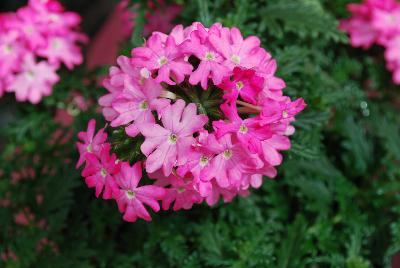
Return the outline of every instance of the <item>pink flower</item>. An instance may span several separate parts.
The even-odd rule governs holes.
[[[126,129],[126,132],[129,136],[134,137],[139,133],[138,125],[146,123],[156,123],[152,112],[156,111],[161,115],[163,109],[169,105],[169,100],[158,98],[162,92],[162,87],[152,79],[150,78],[144,81],[142,85],[126,85],[127,87],[112,104],[113,109],[119,114],[111,123],[111,126],[115,127],[116,126],[124,125],[131,123]]]
[[[159,212],[158,200],[162,200],[162,209],[190,209],[193,205],[204,201],[211,206],[217,203],[221,197],[228,203],[236,196],[248,197],[251,188],[261,188],[264,176],[274,178],[277,174],[276,168],[282,161],[281,151],[288,150],[291,146],[289,136],[296,132],[292,124],[296,115],[306,107],[303,98],[292,101],[281,92],[286,83],[275,75],[278,66],[271,55],[259,46],[260,40],[255,37],[243,38],[238,29],[225,28],[217,23],[206,29],[199,21],[188,27],[177,26],[168,34],[155,31],[142,47],[133,49],[132,58],[118,57],[118,67],[111,67],[109,75],[103,82],[109,93],[99,99],[105,119],[111,122],[111,128],[122,126],[129,137],[126,142],[120,133],[113,138],[113,151],[127,159],[143,158],[145,169],[151,179],[156,179],[155,184],[137,187],[142,173],[142,167],[139,162],[131,168],[127,162],[123,162],[121,171],[117,171],[108,179],[101,177],[111,172],[102,172],[107,163],[116,163],[109,159],[110,144],[101,145],[100,149],[106,147],[108,151],[103,158],[102,152],[96,154],[87,152],[87,146],[93,138],[93,134],[81,144],[81,155],[87,162],[85,169],[90,169],[89,175],[93,177],[88,187],[99,187],[98,194],[105,187],[105,193],[112,192],[126,221],[134,221],[138,218],[152,220],[144,205],[148,205]],[[140,145],[141,155],[136,152],[126,152],[126,144]],[[396,61],[391,61],[390,68],[398,68]],[[202,114],[197,114],[197,107]]]
[[[153,185],[149,185],[138,187],[142,174],[141,163],[139,162],[130,167],[128,162],[122,162],[120,172],[115,176],[115,180],[118,187],[113,190],[113,195],[118,205],[119,211],[124,214],[123,219],[129,222],[133,222],[137,220],[137,218],[141,218],[147,221],[151,221],[151,217],[143,204],[149,205],[155,212],[158,212],[160,208],[157,201],[163,198],[165,194],[165,190],[161,187]]]
[[[78,168],[85,162],[87,154],[92,154],[99,155],[100,151],[104,144],[107,138],[107,134],[104,133],[104,129],[100,129],[96,134],[94,134],[96,122],[94,119],[91,119],[88,124],[87,131],[78,133],[79,139],[83,142],[77,142],[77,147],[79,151],[80,155],[78,162],[76,167]]]
[[[157,71],[156,83],[164,82],[173,86],[175,82],[171,80],[171,76],[177,83],[181,83],[184,80],[185,76],[191,74],[193,66],[183,60],[183,55],[181,49],[177,46],[173,37],[169,36],[164,44],[158,34],[153,34],[148,40],[145,47],[136,48],[132,50],[132,54],[133,58],[132,63],[138,67],[144,67],[152,71]]]
[[[182,165],[186,163],[189,151],[195,141],[193,134],[201,130],[208,120],[206,115],[196,115],[196,104],[190,103],[185,108],[185,102],[181,100],[177,100],[175,104],[171,105],[165,109],[162,118],[162,123],[164,127],[153,123],[144,124],[140,126],[140,130],[145,139],[141,147],[141,151],[147,156],[146,165],[146,169],[148,173],[152,173],[162,167],[165,177],[172,173],[172,168],[176,165]]]
[[[63,37],[52,37],[47,40],[46,45],[37,50],[38,55],[47,58],[50,64],[57,66],[61,63],[64,63],[68,69],[72,70],[75,65],[79,65],[83,62],[83,58],[79,47],[75,43],[75,39],[67,39]]]
[[[16,75],[14,80],[9,84],[10,91],[16,92],[15,93],[18,101],[24,101],[28,100],[36,105],[40,101],[43,96],[47,96],[51,94],[53,85],[58,82],[59,78],[55,71],[55,67],[51,65],[44,61],[36,63],[32,55],[26,56],[22,65],[22,69],[20,73]]]
[[[175,211],[182,209],[191,209],[194,203],[202,203],[202,198],[199,194],[197,190],[195,190],[191,179],[187,179],[179,177],[172,174],[167,178],[163,178],[161,175],[155,184],[161,186],[165,189],[165,195],[162,200],[162,206],[163,210],[168,210],[171,204],[174,202],[173,209]],[[165,187],[170,186],[167,188]]]
[[[220,187],[224,188],[228,188],[231,186],[239,186],[243,173],[252,168],[258,168],[262,166],[261,160],[256,155],[248,153],[246,149],[239,143],[233,143],[230,134],[227,134],[218,139],[214,135],[210,134],[207,140],[207,147],[217,155],[212,159],[210,164],[211,168],[210,172],[217,182]]]
[[[252,36],[245,39],[242,36],[240,32],[237,28],[223,28],[220,35],[218,34],[212,34],[209,36],[209,40],[213,47],[225,58],[224,65],[232,69],[236,66],[240,66],[249,69],[256,67],[259,63],[262,54],[266,52],[260,48],[260,41],[258,37]]]
[[[91,154],[86,154],[86,165],[82,173],[86,183],[89,188],[95,188],[95,194],[98,199],[104,188],[103,199],[110,199],[112,196],[112,192],[115,187],[114,177],[113,176],[119,172],[120,165],[117,163],[117,159],[115,154],[110,155],[110,144],[104,144],[101,148],[98,156]]]
[[[214,84],[217,85],[221,83],[223,78],[229,73],[229,69],[226,66],[222,65],[224,58],[210,43],[208,39],[210,32],[219,32],[219,24],[214,24],[208,31],[203,25],[199,24],[197,26],[197,30],[193,31],[190,36],[190,40],[186,40],[182,45],[182,48],[185,53],[195,55],[200,61],[200,63],[196,70],[191,74],[189,80],[190,84],[195,85],[200,82],[203,89],[207,89],[208,79],[211,78]]]
[[[170,31],[173,27],[172,21],[181,13],[182,8],[180,5],[172,4],[167,5],[164,1],[159,1],[157,6],[150,6],[151,1],[148,1],[149,8],[145,16],[147,21],[144,27],[144,36],[148,36],[151,32],[158,31],[164,33]]]
[[[112,66],[109,71],[109,75],[103,82],[104,87],[109,91],[109,93],[100,97],[99,101],[99,105],[103,107],[103,115],[107,121],[112,121],[118,116],[118,112],[113,109],[112,106],[113,102],[121,95],[126,85],[130,85],[135,84],[135,82],[131,82],[136,80],[136,84],[143,80],[144,79],[149,78],[149,73],[143,72],[145,70],[141,70],[134,68],[129,58],[125,56],[121,56],[117,58],[118,67]]]
[[[22,7],[13,13],[4,13],[0,14],[0,58],[2,59],[0,63],[0,96],[5,89],[10,92],[15,92],[17,101],[29,101],[32,103],[37,104],[43,96],[47,96],[51,94],[52,88],[59,78],[56,73],[57,69],[60,68],[60,63],[64,63],[69,69],[82,62],[82,58],[81,51],[77,44],[87,42],[87,37],[80,33],[76,29],[80,22],[80,17],[75,13],[69,12],[65,12],[59,2],[55,0],[30,0],[27,6]]]
[[[400,4],[394,0],[365,0],[360,4],[352,4],[348,5],[348,10],[354,15],[349,19],[341,21],[341,29],[346,31],[349,33],[352,46],[359,47],[368,48],[375,43],[383,46],[387,49],[385,55],[387,62],[387,68],[393,72],[393,78],[394,82],[400,84],[399,69],[400,63],[400,58],[397,54],[396,49],[396,40],[400,34]]]
[[[263,88],[264,79],[256,75],[255,71],[250,69],[243,69],[236,67],[233,70],[233,78],[225,77],[219,87],[227,91],[224,95],[224,99],[234,103],[238,98],[239,94],[243,100],[255,104],[257,103],[256,97]]]
[[[228,105],[228,104],[221,105],[221,109],[229,121],[228,122],[221,120],[213,122],[213,126],[216,131],[216,136],[219,138],[229,133],[234,134],[238,141],[240,141],[244,147],[252,153],[260,154],[262,151],[261,145],[261,141],[270,137],[274,133],[270,128],[265,126],[261,126],[259,119],[255,118],[249,118],[244,120],[240,118],[237,112],[237,109],[235,104]]]

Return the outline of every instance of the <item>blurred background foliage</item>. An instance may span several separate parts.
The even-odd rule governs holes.
[[[211,208],[205,205],[195,206],[191,211],[163,212],[154,215],[151,223],[140,221],[133,224],[123,222],[115,203],[96,199],[92,190],[87,188],[75,167],[77,153],[74,145],[77,132],[85,129],[89,118],[96,117],[101,125],[105,123],[94,104],[99,96],[106,92],[96,84],[97,77],[106,72],[106,68],[88,72],[83,65],[72,72],[63,71],[53,94],[37,106],[24,103],[15,103],[13,96],[5,96],[0,101],[1,120],[0,203],[0,267],[213,267],[345,267],[349,268],[390,267],[392,258],[400,249],[400,116],[400,88],[391,84],[390,75],[385,69],[382,50],[377,48],[367,51],[351,48],[348,44],[347,37],[337,29],[338,19],[348,16],[345,7],[351,0],[233,0],[178,0],[183,9],[175,22],[189,25],[196,19],[207,25],[217,22],[240,28],[244,35],[256,35],[261,38],[263,47],[270,51],[279,64],[278,75],[287,82],[286,94],[294,97],[303,97],[308,104],[307,109],[297,118],[292,150],[286,153],[284,163],[279,169],[279,176],[273,180],[266,179],[261,189],[255,191],[247,198],[237,198],[230,204],[221,203]],[[80,12],[84,18],[83,29],[92,36],[110,10],[117,1],[64,1],[69,8]],[[129,48],[143,43],[142,31],[147,5],[145,0],[135,10],[138,14],[131,43],[125,44],[123,52],[129,54]],[[85,112],[77,108],[74,94],[82,95],[91,105]],[[68,127],[63,120],[53,120],[61,110],[66,111],[74,120]],[[27,222],[20,222],[19,214],[24,213]],[[17,1],[7,1],[15,6]]]

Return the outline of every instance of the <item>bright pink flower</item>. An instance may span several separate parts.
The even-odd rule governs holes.
[[[239,143],[233,143],[230,134],[227,134],[218,139],[212,134],[208,136],[207,143],[208,148],[217,155],[212,159],[210,164],[211,168],[210,172],[217,182],[220,187],[225,188],[232,186],[239,186],[243,173],[246,173],[248,169],[262,167],[261,160],[255,155],[250,153]]]
[[[228,133],[232,133],[242,144],[242,145],[252,153],[260,154],[262,151],[261,145],[261,141],[266,139],[272,136],[273,132],[268,126],[261,126],[259,118],[249,118],[244,120],[240,118],[237,112],[237,109],[235,104],[228,105],[228,104],[221,105],[221,109],[229,121],[225,121],[221,120],[212,122],[215,129],[216,135],[219,138],[227,134]]]
[[[197,109],[195,104],[191,103],[186,106],[184,100],[177,100],[175,104],[171,105],[165,109],[162,118],[163,127],[157,124],[144,124],[140,126],[140,130],[145,138],[145,140],[141,147],[141,151],[147,156],[146,167],[147,172],[151,173],[162,167],[165,177],[172,173],[172,168],[176,165],[182,165],[186,163],[189,151],[195,141],[193,134],[201,130],[208,120],[206,116],[196,114]]]
[[[151,221],[151,217],[143,204],[150,206],[155,212],[158,212],[160,208],[157,201],[165,197],[165,190],[161,187],[153,185],[149,185],[138,187],[142,174],[141,162],[138,162],[131,167],[126,161],[121,164],[121,170],[115,177],[115,181],[118,187],[114,189],[113,196],[117,202],[119,211],[124,214],[123,219],[129,222],[133,222],[137,220],[137,218],[141,218],[147,221]]]
[[[211,161],[214,155],[205,148],[197,148],[197,150],[194,150],[190,153],[189,158],[186,164],[178,167],[177,172],[178,175],[183,178],[189,175],[193,177],[193,186],[196,191],[203,197],[209,196],[212,190],[212,185],[211,180],[213,179],[211,171],[210,161]]]
[[[191,209],[194,203],[201,203],[203,199],[199,194],[199,192],[194,189],[193,183],[190,178],[184,178],[176,176],[172,174],[166,178],[160,177],[155,184],[161,186],[165,189],[165,195],[162,200],[162,207],[164,210],[168,210],[171,204],[174,202],[173,209],[175,211],[182,209]]]
[[[110,199],[112,196],[112,192],[115,187],[114,175],[116,175],[119,171],[120,166],[117,162],[117,159],[115,154],[110,155],[110,144],[104,144],[100,149],[99,155],[97,156],[93,154],[86,154],[86,165],[82,173],[86,183],[89,188],[95,188],[95,194],[98,199],[104,188],[103,199]]]
[[[87,131],[78,133],[78,137],[83,142],[77,142],[77,147],[79,151],[80,155],[78,162],[76,167],[78,168],[85,162],[86,158],[86,154],[94,154],[99,156],[100,151],[104,144],[107,138],[107,134],[104,133],[104,129],[101,129],[94,135],[96,122],[94,119],[91,119],[88,124]]]
[[[237,191],[224,188],[220,187],[217,182],[213,182],[212,185],[211,189],[212,189],[211,193],[205,199],[208,205],[211,206],[215,205],[219,200],[222,195],[222,197],[225,203],[227,203],[231,202],[233,198],[237,195]]]
[[[43,96],[47,96],[51,94],[53,85],[58,82],[59,78],[55,71],[54,66],[49,65],[47,62],[43,61],[36,63],[33,57],[30,55],[25,57],[21,70],[19,74],[15,75],[15,79],[10,83],[9,87],[9,91],[15,92],[18,101],[24,101],[28,100],[36,105],[40,101]]]
[[[141,68],[144,67],[152,71],[157,71],[156,81],[159,83],[164,82],[171,85],[176,83],[170,79],[173,78],[177,83],[181,83],[184,80],[185,76],[191,74],[193,67],[188,63],[184,61],[182,51],[177,45],[173,37],[169,36],[164,44],[158,34],[153,34],[148,40],[145,47],[136,48],[132,50],[132,54],[133,58],[132,63],[136,66]]]
[[[216,50],[210,43],[208,39],[210,33],[218,33],[220,25],[214,24],[208,31],[203,25],[199,24],[197,26],[197,30],[193,31],[190,36],[190,39],[185,41],[182,45],[182,48],[185,53],[195,55],[200,61],[200,63],[196,70],[191,74],[189,80],[190,84],[195,85],[200,82],[203,89],[207,89],[208,79],[211,78],[214,84],[217,85],[221,83],[223,78],[229,73],[229,69],[221,63],[224,61],[224,57],[219,53]]]
[[[256,98],[259,93],[263,87],[264,79],[256,75],[255,71],[250,69],[242,69],[236,66],[233,70],[233,77],[225,77],[219,87],[227,91],[223,97],[230,102],[234,102],[238,99],[239,95],[244,100],[251,103],[256,104],[257,102]]]

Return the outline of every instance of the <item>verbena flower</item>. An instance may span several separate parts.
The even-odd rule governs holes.
[[[370,48],[372,45],[377,44],[383,46],[386,50],[385,55],[388,70],[393,71],[393,80],[396,84],[400,84],[400,54],[398,54],[400,33],[400,3],[395,0],[365,0],[360,4],[348,4],[348,11],[352,13],[352,17],[341,21],[340,28],[348,33],[350,37],[350,42],[353,47],[361,47],[365,49]]]
[[[151,207],[155,212],[159,211],[160,207],[157,201],[164,198],[166,192],[164,188],[154,185],[138,186],[142,176],[142,169],[140,161],[130,167],[129,163],[123,162],[121,165],[121,170],[115,177],[115,181],[118,188],[114,188],[113,195],[118,205],[120,212],[124,214],[123,219],[130,222],[134,222],[137,218],[141,218],[150,222],[151,217],[143,204],[145,204]]]
[[[86,42],[87,37],[77,31],[80,21],[80,17],[76,13],[70,12],[66,12],[58,1],[54,0],[41,1],[39,0],[30,0],[27,6],[22,7],[14,13],[0,13],[0,97],[4,91],[11,92],[15,92],[17,101],[29,101],[36,104],[41,100],[43,96],[47,96],[51,94],[54,85],[59,79],[56,71],[64,64],[68,69],[72,69],[77,65],[83,62],[81,50],[78,44]]]
[[[113,144],[105,143],[101,147],[110,148],[118,157],[122,170],[112,176],[114,197],[117,201],[125,220],[134,221],[138,218],[152,219],[143,204],[150,205],[156,213],[160,208],[156,200],[161,200],[163,209],[190,209],[193,205],[204,201],[210,205],[215,205],[221,198],[228,203],[237,195],[244,197],[250,195],[250,189],[261,187],[264,176],[272,178],[277,174],[276,167],[283,162],[282,151],[290,149],[290,136],[296,131],[292,125],[296,115],[304,109],[306,105],[303,99],[292,100],[283,94],[284,81],[275,76],[277,64],[270,54],[260,47],[260,40],[255,36],[243,38],[239,30],[224,27],[220,24],[215,24],[208,28],[197,22],[186,28],[178,24],[169,35],[157,32],[153,33],[142,47],[133,49],[131,58],[122,56],[118,58],[118,67],[111,67],[109,75],[103,82],[109,93],[99,99],[105,119],[111,123]],[[94,135],[83,135],[84,141],[80,146],[80,164],[84,162],[96,172],[105,164],[99,155],[88,153],[85,149]],[[146,186],[137,187],[143,170],[143,176],[154,180],[142,180]],[[145,196],[139,193],[143,187],[148,187]],[[143,160],[143,166],[136,163],[133,169],[130,164]]]

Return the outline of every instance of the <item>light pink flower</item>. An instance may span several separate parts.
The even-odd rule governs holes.
[[[229,69],[226,66],[222,65],[224,58],[210,43],[208,39],[210,33],[214,33],[218,34],[220,26],[215,23],[208,31],[204,26],[199,24],[196,30],[191,33],[190,38],[182,44],[182,48],[185,53],[195,55],[200,61],[200,63],[196,70],[191,74],[189,80],[190,84],[195,85],[200,83],[203,89],[207,89],[208,79],[211,78],[214,84],[217,85],[221,83],[223,78],[229,73]]]
[[[144,80],[142,85],[137,84],[135,85],[125,83],[126,87],[122,93],[112,102],[112,107],[119,115],[111,122],[111,126],[115,127],[116,126],[124,125],[131,123],[130,125],[126,127],[126,132],[129,136],[134,137],[139,133],[138,125],[146,123],[156,123],[152,112],[156,110],[160,116],[163,109],[169,105],[169,100],[160,98],[159,97],[163,88],[151,78]]]
[[[175,104],[171,105],[165,109],[162,118],[163,127],[157,124],[144,124],[139,128],[145,139],[141,147],[141,151],[147,156],[146,167],[147,172],[151,173],[162,167],[165,177],[172,173],[172,168],[176,165],[182,165],[186,163],[189,151],[195,141],[193,134],[201,130],[208,120],[206,116],[196,114],[197,109],[195,104],[191,103],[186,106],[184,100],[177,100]]]
[[[47,96],[51,94],[53,85],[58,82],[59,78],[55,71],[55,67],[51,65],[44,61],[36,63],[32,55],[26,56],[22,65],[21,72],[15,76],[14,80],[9,84],[9,91],[15,92],[18,101],[26,101],[28,100],[36,105],[40,101],[43,96]]]
[[[260,39],[254,36],[247,37],[245,40],[242,36],[240,32],[237,28],[222,28],[220,34],[210,33],[209,40],[213,47],[225,58],[224,65],[228,67],[232,70],[236,66],[240,66],[249,69],[256,67],[259,63],[263,53],[267,53],[260,48]]]
[[[147,221],[151,221],[151,217],[143,204],[149,205],[155,212],[158,212],[160,208],[157,200],[164,198],[165,190],[161,187],[153,185],[149,185],[138,187],[142,174],[141,162],[137,162],[131,168],[127,162],[122,162],[120,172],[115,176],[115,180],[118,187],[114,189],[113,196],[117,202],[119,211],[124,214],[123,219],[129,222],[133,222],[137,220],[137,218],[141,218]]]
[[[185,76],[191,74],[192,70],[192,65],[184,61],[182,50],[176,44],[174,37],[170,36],[167,38],[166,43],[162,42],[161,38],[158,34],[154,34],[146,41],[146,46],[133,49],[132,54],[133,58],[132,63],[136,66],[141,68],[144,67],[152,71],[157,71],[157,77],[155,78],[158,83],[164,82],[173,86],[175,83],[171,78],[180,83],[184,80]]]
[[[38,55],[48,59],[49,63],[57,66],[62,63],[64,63],[68,69],[72,70],[75,65],[80,65],[83,61],[83,57],[81,53],[80,47],[76,45],[74,39],[67,39],[63,37],[52,37],[47,40],[46,45],[42,47],[37,50]]]

